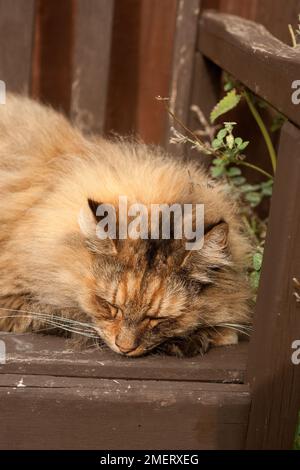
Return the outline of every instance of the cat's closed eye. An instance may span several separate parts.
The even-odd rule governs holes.
[[[117,306],[109,303],[110,312],[111,312],[112,319],[121,319],[123,316],[123,311]]]
[[[155,326],[163,322],[164,322],[168,321],[168,317],[151,316],[149,315],[144,318],[144,321],[147,321],[151,326]]]
[[[123,317],[123,313],[122,309],[118,306],[106,300],[99,296],[96,296],[98,305],[100,306],[101,310],[106,318],[106,319],[111,320],[120,319]]]

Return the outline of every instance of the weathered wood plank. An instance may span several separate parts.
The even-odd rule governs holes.
[[[0,63],[0,79],[6,83],[7,90],[15,92],[28,93],[30,89],[31,71],[31,63],[33,39],[34,11],[35,0],[9,0],[0,0],[0,42],[1,46]]]
[[[243,449],[250,402],[248,388],[243,385],[235,385],[187,383],[160,381],[143,381],[84,379],[37,376],[5,376],[0,377],[0,449],[7,449],[166,449]]]
[[[137,134],[147,143],[162,144],[165,140],[165,128],[167,119],[165,110],[155,98],[157,95],[168,96],[169,88],[176,16],[176,10],[177,0],[115,0],[115,7],[111,61],[107,112],[108,116],[106,127],[107,132],[113,131],[123,134]]]
[[[201,357],[178,359],[179,358],[155,355],[133,359],[122,357],[108,350],[101,350],[74,352],[66,340],[57,337],[37,335],[18,335],[1,333],[0,338],[6,343],[7,360],[5,365],[0,365],[0,374],[14,373],[33,374],[44,374],[62,376],[71,376],[108,378],[167,380],[224,382],[231,383],[243,383],[247,357],[247,342],[242,342],[238,345],[212,349],[205,356]]]
[[[279,151],[279,159],[271,205],[271,209],[261,278],[254,321],[254,329],[250,345],[249,360],[249,380],[251,381],[253,397],[249,426],[248,447],[252,449],[291,449],[296,426],[297,416],[300,406],[300,366],[292,363],[292,343],[296,340],[300,340],[300,310],[295,293],[300,295],[300,290],[292,279],[297,278],[300,282],[300,223],[299,212],[300,190],[300,130],[288,123],[283,127]]]
[[[257,8],[258,3],[265,3],[266,0],[262,2],[258,0],[219,0],[219,5],[214,5],[216,6],[211,5],[212,0],[207,0],[207,8],[214,9],[227,13],[233,14],[241,17],[251,19],[255,19]],[[269,15],[271,16],[272,13],[269,8]],[[275,1],[277,0],[272,0]]]
[[[191,108],[191,106],[196,106],[201,110],[208,123],[211,110],[219,100],[220,97],[221,69],[208,59],[198,52],[194,53],[194,68],[193,77],[191,85],[191,99],[188,120],[188,127],[193,131],[198,130],[202,127],[196,113]],[[197,161],[201,158],[201,162],[206,166],[211,165],[211,157],[201,153],[189,145],[188,148],[187,155]]]
[[[35,0],[35,31],[34,40],[31,90],[32,96],[62,111],[68,116],[70,109],[72,73],[72,59],[74,11],[74,4],[73,0],[52,0],[49,2],[42,0]]]
[[[299,51],[281,42],[270,34],[262,25],[231,15],[218,13],[210,11],[206,11],[201,18],[199,27],[198,50],[243,83],[255,93],[269,102],[296,124],[300,126],[300,118],[299,107],[294,104],[291,99],[293,81],[299,77],[300,63],[300,55]]]
[[[194,66],[194,58],[196,43],[198,24],[198,19],[200,8],[200,0],[178,0],[176,19],[176,30],[173,54],[172,73],[170,85],[170,100],[169,104],[172,111],[183,123],[187,124],[190,102],[191,84]],[[178,147],[174,148],[173,144],[169,144],[170,128],[174,124],[173,119],[169,117],[166,135],[166,147],[174,152],[179,153]]]
[[[296,30],[298,22],[298,17],[300,10],[300,0],[284,0],[284,4],[282,0],[269,0],[259,1],[257,0],[255,20],[263,25],[277,38],[289,45],[291,44],[291,37],[287,25],[291,23]]]
[[[101,133],[104,128],[109,71],[114,0],[75,0],[74,28],[73,61],[73,71],[71,105],[71,118],[83,131]]]

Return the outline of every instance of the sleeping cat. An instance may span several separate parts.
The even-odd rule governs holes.
[[[249,326],[249,289],[246,277],[246,265],[250,246],[240,227],[236,208],[224,186],[211,181],[204,169],[193,163],[184,163],[168,156],[161,149],[123,140],[110,141],[99,138],[86,138],[59,113],[25,97],[8,96],[6,105],[0,106],[0,273],[0,330],[12,332],[66,331],[72,336],[80,336],[92,341],[99,339],[117,353],[132,356],[139,356],[155,349],[180,356],[203,353],[212,345],[237,343],[237,331]],[[205,211],[205,228],[204,243],[201,249],[188,252],[183,248],[183,240],[131,240],[100,240],[96,234],[97,215],[96,208],[101,202],[116,205],[120,195],[125,195],[131,203],[137,202],[145,204],[203,203]]]

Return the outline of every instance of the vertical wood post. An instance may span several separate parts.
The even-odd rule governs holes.
[[[173,55],[172,71],[170,84],[169,105],[171,110],[183,123],[187,124],[189,113],[191,89],[195,58],[195,53],[199,13],[200,9],[200,0],[177,0],[176,27]],[[173,124],[173,119],[169,117],[167,125],[165,143],[166,147],[173,151],[173,153],[178,153],[178,149],[169,144],[170,128]]]
[[[176,28],[176,33],[173,56],[172,74],[170,88],[170,108],[179,119],[192,130],[198,129],[200,125],[195,113],[191,111],[191,105],[198,105],[206,117],[209,118],[209,113],[218,100],[220,91],[220,80],[221,70],[212,62],[204,57],[196,48],[199,23],[199,14],[206,7],[207,1],[203,0],[178,0],[178,4]],[[170,116],[168,122],[168,126],[166,132],[165,145],[170,152],[180,156],[184,155],[189,158],[201,159],[205,164],[208,160],[205,155],[200,155],[198,151],[192,150],[188,147],[184,149],[169,143],[170,133],[170,128],[172,125],[182,131]]]
[[[261,280],[259,289],[254,322],[254,331],[251,339],[248,374],[252,392],[252,404],[248,432],[247,447],[251,449],[291,449],[300,403],[300,365],[293,364],[292,355],[295,351],[292,347],[294,341],[300,340],[300,303],[296,301],[300,290],[296,280],[300,281],[300,152],[300,130],[288,122],[282,129],[279,153],[279,159],[272,200]]]
[[[33,40],[34,14],[35,0],[9,0],[0,0],[0,42],[1,46],[0,55],[0,80],[4,81],[6,85],[6,89],[13,92],[28,93],[30,89],[31,73],[32,46]]]
[[[84,131],[101,133],[104,128],[109,71],[114,0],[75,0],[75,14],[73,56],[73,72],[71,98],[71,106],[70,115],[74,122]]]

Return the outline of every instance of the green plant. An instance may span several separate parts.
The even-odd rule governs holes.
[[[300,413],[299,411],[298,420],[298,424],[297,426],[296,433],[294,441],[294,450],[300,450]]]
[[[222,126],[214,124],[216,120],[237,106],[244,99],[261,132],[272,166],[273,174],[276,170],[276,154],[270,134],[280,128],[285,118],[279,113],[273,111],[274,116],[272,124],[269,130],[263,120],[258,109],[269,107],[267,103],[254,95],[247,89],[228,75],[224,74],[225,78],[224,90],[226,94],[215,106],[210,115],[210,122],[208,122],[200,108],[194,105],[192,109],[198,117],[201,129],[193,131],[180,121],[170,108],[166,98],[157,97],[165,103],[167,111],[186,133],[184,134],[172,126],[170,142],[176,144],[189,144],[194,149],[212,157],[210,168],[211,175],[215,180],[220,178],[228,184],[229,191],[238,202],[240,209],[240,214],[246,230],[253,242],[254,250],[251,266],[249,268],[249,276],[251,284],[256,291],[258,286],[263,256],[263,250],[266,231],[266,220],[261,220],[254,208],[265,198],[269,198],[272,194],[273,182],[273,175],[256,165],[246,160],[245,151],[249,143],[239,136],[234,135],[235,122],[223,122]],[[242,166],[248,167],[264,175],[265,180],[255,184],[251,184],[242,173]]]
[[[265,141],[274,173],[276,170],[276,153],[268,130],[256,107],[256,101],[260,107],[268,107],[267,103],[260,99],[259,100],[248,90],[226,74],[224,74],[225,80],[224,90],[228,93],[219,101],[211,112],[210,119],[212,123],[219,117],[237,106],[241,99],[244,98],[258,126]],[[279,118],[283,119],[282,115],[276,115],[276,123],[279,124]],[[274,122],[273,124],[273,130],[274,128]]]

